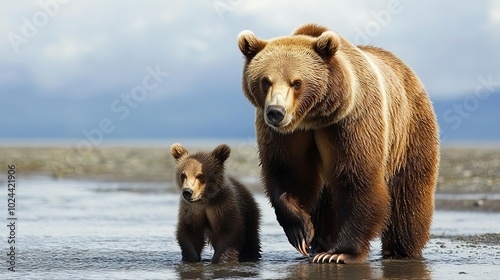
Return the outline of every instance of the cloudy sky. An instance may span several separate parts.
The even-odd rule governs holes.
[[[394,52],[413,68],[420,77],[433,100],[467,98],[485,79],[491,81],[496,92],[500,86],[500,1],[420,1],[400,0],[362,1],[275,1],[253,0],[179,1],[75,0],[40,0],[36,1],[0,1],[0,97],[0,137],[80,137],[83,130],[99,127],[100,121],[108,115],[115,124],[133,122],[134,108],[168,104],[164,110],[138,120],[161,119],[161,129],[169,129],[169,124],[183,122],[176,117],[186,114],[186,124],[193,125],[193,129],[206,127],[207,119],[189,111],[210,106],[211,110],[203,112],[225,119],[252,120],[252,108],[242,95],[240,86],[242,59],[236,44],[236,36],[241,30],[250,29],[260,38],[269,38],[287,35],[303,23],[314,22],[329,27],[354,43],[375,45]],[[17,123],[13,124],[6,112],[16,115]],[[58,134],[44,133],[57,126]],[[240,112],[247,115],[240,119],[235,116]],[[117,132],[117,135],[132,136],[137,135]],[[252,122],[243,124],[251,128]]]

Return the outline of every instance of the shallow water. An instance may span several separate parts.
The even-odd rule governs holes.
[[[303,257],[289,245],[281,228],[275,220],[274,212],[262,194],[255,195],[263,211],[262,236],[263,259],[258,264],[212,265],[208,263],[212,252],[210,248],[203,253],[204,262],[197,264],[185,264],[180,261],[180,251],[174,236],[177,212],[178,196],[167,184],[149,183],[127,183],[63,180],[54,180],[44,177],[20,178],[17,183],[16,202],[17,229],[16,236],[16,272],[7,271],[8,228],[4,226],[0,236],[1,260],[0,279],[167,279],[226,278],[275,279],[314,279],[325,277],[352,279],[498,279],[500,275],[500,246],[488,244],[475,244],[462,241],[454,236],[500,233],[500,215],[488,213],[450,212],[437,211],[432,230],[433,237],[424,252],[425,260],[399,261],[381,260],[379,240],[372,241],[372,253],[367,263],[359,265],[311,264],[309,259]],[[7,225],[7,189],[2,187],[0,210],[3,220]]]

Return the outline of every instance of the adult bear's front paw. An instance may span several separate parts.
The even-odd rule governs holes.
[[[311,222],[304,221],[303,225],[284,227],[284,230],[289,241],[292,246],[296,248],[299,252],[305,256],[309,257],[308,249],[307,249],[311,242],[312,238],[314,235],[314,230]]]
[[[283,204],[286,208],[288,212],[286,216],[279,220],[291,245],[295,247],[299,252],[305,256],[309,257],[307,249],[311,242],[314,236],[314,228],[311,219],[310,215],[303,210],[298,203],[298,201],[286,193],[283,193],[280,198]]]
[[[318,253],[313,259],[312,262],[315,263],[343,263],[347,264],[362,263],[366,260],[366,254],[348,254],[336,253],[331,250],[327,252]]]

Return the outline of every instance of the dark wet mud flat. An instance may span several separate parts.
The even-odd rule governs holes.
[[[366,264],[356,265],[312,264],[289,245],[283,232],[275,220],[274,212],[262,194],[256,196],[263,212],[262,235],[263,258],[261,262],[235,265],[212,265],[208,263],[212,252],[209,248],[203,255],[205,263],[185,264],[180,261],[180,251],[174,236],[177,213],[178,196],[166,183],[128,183],[70,180],[55,180],[45,177],[19,178],[17,195],[16,272],[7,271],[6,253],[8,232],[6,227],[0,231],[0,244],[1,252],[0,279],[196,279],[200,278],[301,279],[337,278],[344,279],[500,279],[500,213],[464,211],[437,211],[432,230],[433,236],[425,250],[423,260],[381,260],[379,241],[373,241],[371,256]],[[7,213],[7,203],[0,203],[0,212]],[[6,201],[7,194],[0,194],[1,201]],[[1,217],[6,221],[6,213]]]

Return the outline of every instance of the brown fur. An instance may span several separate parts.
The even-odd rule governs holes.
[[[244,94],[256,108],[256,131],[264,185],[279,222],[292,245],[305,254],[304,244],[311,245],[316,255],[314,262],[331,261],[349,263],[364,262],[369,253],[369,241],[382,233],[382,253],[384,258],[418,258],[429,238],[434,206],[434,194],[438,170],[439,156],[438,130],[432,105],[423,86],[411,69],[391,53],[375,47],[353,45],[342,37],[322,26],[309,24],[300,27],[290,36],[267,40],[258,39],[249,31],[243,31],[238,38],[238,45],[245,57],[242,86]],[[277,107],[281,108],[281,112],[273,109]]]
[[[230,153],[228,145],[220,145],[211,152],[200,152],[190,155],[186,149],[179,144],[174,144],[171,148],[171,154],[177,160],[176,173],[176,181],[181,193],[176,237],[181,248],[183,261],[190,262],[197,262],[201,260],[201,252],[207,239],[214,249],[214,254],[212,258],[212,263],[220,263],[257,261],[261,258],[260,247],[259,227],[260,219],[260,211],[251,193],[236,179],[226,176],[224,170],[224,164]],[[184,192],[190,193],[191,196],[185,196]]]

